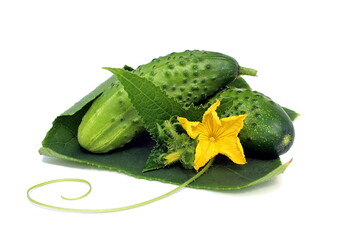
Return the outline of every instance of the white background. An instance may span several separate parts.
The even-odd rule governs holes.
[[[259,1],[210,1],[183,0],[179,1],[107,1],[75,1],[5,0],[0,2],[0,81],[1,86],[0,163],[0,239],[208,239],[328,239],[360,239],[359,226],[359,116],[359,95],[360,65],[359,8],[356,1],[345,0],[337,1]],[[31,186],[47,180],[71,177],[88,179],[93,185],[93,193],[87,198],[77,202],[65,203],[59,198],[60,194],[76,194],[86,191],[83,184],[53,186],[33,192],[33,196],[48,199],[51,203],[74,207],[103,208],[120,206],[148,199],[173,189],[173,185],[136,179],[119,173],[96,169],[40,156],[37,151],[54,118],[112,75],[101,67],[121,67],[125,64],[135,67],[159,56],[188,49],[198,49],[222,52],[236,58],[241,65],[258,69],[258,78],[246,78],[254,89],[264,93],[280,104],[294,109],[302,115],[295,123],[296,139],[292,150],[281,158],[284,162],[295,159],[285,173],[273,180],[241,191],[225,192],[185,189],[158,202],[128,211],[103,214],[84,214],[55,211],[37,207],[26,199],[26,190]]]

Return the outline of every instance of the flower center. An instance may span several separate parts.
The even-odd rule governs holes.
[[[215,137],[211,136],[208,138],[209,141],[214,142],[216,141]]]

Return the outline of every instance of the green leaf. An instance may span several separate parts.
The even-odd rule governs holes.
[[[194,106],[194,104],[189,105],[191,106],[185,108],[186,112],[186,118],[191,121],[201,121],[202,119],[203,114],[204,114],[208,107],[205,103],[205,105]],[[181,117],[183,117],[182,115]]]
[[[151,151],[155,147],[155,142],[146,134],[136,139],[125,147],[106,154],[93,154],[81,148],[77,140],[77,129],[83,116],[87,110],[91,103],[84,100],[85,105],[77,112],[71,115],[62,115],[57,117],[48,133],[42,143],[42,148],[39,150],[40,154],[90,165],[105,169],[117,171],[127,174],[133,177],[170,183],[179,185],[195,175],[197,171],[184,169],[181,165],[174,165],[170,167],[144,173],[142,171],[146,161]],[[189,187],[206,189],[221,190],[227,190],[238,189],[259,183],[268,180],[285,170],[288,164],[282,165],[280,159],[268,160],[247,159],[248,163],[244,165],[237,165],[226,158],[219,157],[208,171],[196,181],[190,184]]]
[[[159,169],[165,167],[164,163],[159,161],[160,156],[168,151],[167,147],[162,144],[157,144],[151,151],[148,157],[144,167],[142,171],[142,172],[146,173],[145,172]]]

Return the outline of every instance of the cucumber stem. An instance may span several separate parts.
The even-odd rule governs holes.
[[[253,69],[240,66],[239,69],[239,75],[246,75],[253,76],[257,76],[257,70]]]

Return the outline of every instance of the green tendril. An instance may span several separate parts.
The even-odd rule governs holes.
[[[89,195],[92,189],[90,182],[82,179],[70,178],[53,180],[41,183],[33,186],[28,189],[27,193],[27,197],[29,201],[36,205],[47,208],[55,210],[74,212],[93,213],[101,213],[121,211],[127,210],[135,208],[149,204],[162,199],[180,190],[198,178],[204,173],[208,170],[214,160],[215,159],[211,159],[205,167],[201,169],[198,173],[188,180],[174,189],[164,194],[149,200],[145,201],[139,203],[121,207],[114,208],[100,209],[82,209],[68,208],[50,205],[45,203],[40,202],[34,199],[30,196],[32,191],[43,186],[55,183],[66,182],[79,182],[84,183],[89,186],[89,191],[79,197],[75,198],[68,198],[61,196],[63,200],[78,200],[83,198]]]

